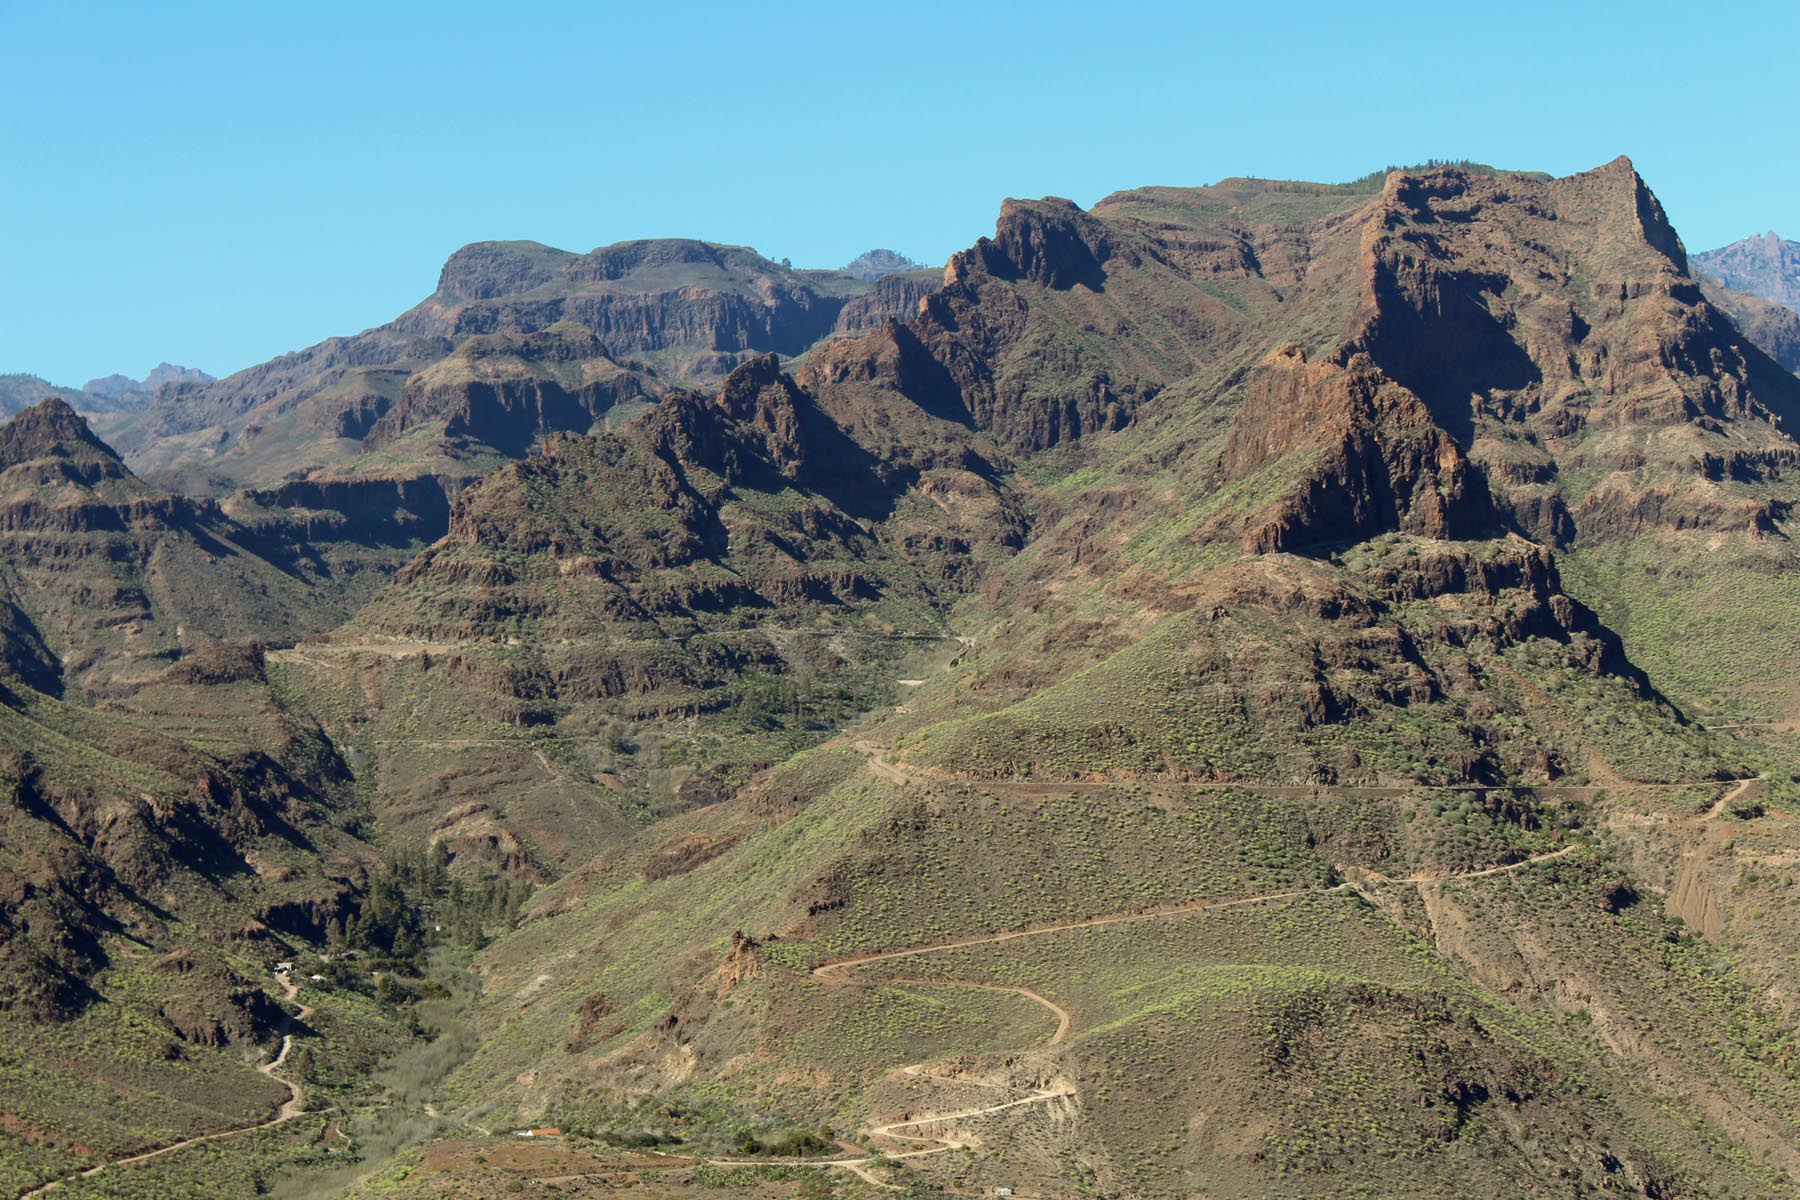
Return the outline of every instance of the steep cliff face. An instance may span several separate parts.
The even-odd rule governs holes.
[[[949,372],[971,417],[1010,451],[1039,450],[1126,426],[1136,406],[1168,382],[1165,372],[1114,376],[1113,353],[1089,340],[1067,337],[1053,295],[1080,291],[1082,300],[1105,291],[1106,265],[1115,255],[1114,240],[1103,225],[1063,199],[1035,202],[1007,201],[997,222],[995,236],[953,256],[945,271],[945,288],[924,300],[914,329]],[[1134,256],[1120,262],[1121,270],[1140,263]]]
[[[1067,200],[1051,198],[1034,202],[1008,200],[1002,207],[993,237],[981,239],[973,249],[954,256],[946,269],[946,285],[962,282],[978,269],[999,280],[1026,280],[1058,291],[1081,284],[1096,291],[1105,281],[1108,263],[1120,249],[1105,225]],[[1128,267],[1142,265],[1138,258],[1127,251],[1121,265]]]
[[[586,432],[619,403],[650,398],[643,378],[609,357],[598,337],[585,330],[562,327],[530,334],[485,334],[468,339],[453,355],[410,377],[398,402],[373,423],[363,441],[364,451],[378,451],[429,425],[452,443],[488,447],[509,457],[521,457],[536,440],[551,432]]]
[[[284,557],[316,556],[339,557],[349,545],[402,554],[436,541],[447,531],[451,499],[463,480],[420,475],[401,478],[330,478],[299,480],[232,496],[220,507],[246,531],[246,541]]]
[[[1800,418],[1800,385],[1705,299],[1662,208],[1623,158],[1596,171],[1548,182],[1443,172],[1391,178],[1362,238],[1363,301],[1341,355],[1366,353],[1383,371],[1423,399],[1440,425],[1489,467],[1506,503],[1536,537],[1604,537],[1658,524],[1654,509],[1672,514],[1667,524],[1750,531],[1756,514],[1706,480],[1703,464],[1709,454],[1781,452],[1792,444],[1785,426]]]
[[[875,279],[869,293],[850,299],[840,310],[832,332],[839,335],[860,336],[878,328],[889,320],[906,320],[915,315],[923,299],[943,285],[942,271],[915,271],[885,274]]]
[[[446,263],[435,297],[396,324],[455,337],[489,333],[532,334],[565,319],[595,335],[604,352],[616,358],[638,355],[654,358],[674,380],[721,377],[739,355],[766,351],[796,355],[829,332],[846,298],[867,286],[821,273],[797,273],[762,258],[749,249],[682,239],[625,242],[580,256],[524,243],[482,243],[462,249]]]
[[[1413,393],[1389,380],[1365,355],[1353,355],[1347,364],[1308,364],[1300,347],[1287,346],[1274,353],[1252,375],[1225,449],[1222,464],[1226,480],[1239,481],[1286,461],[1298,467],[1298,482],[1277,484],[1285,493],[1249,519],[1243,542],[1248,553],[1291,551],[1303,547],[1355,543],[1394,529],[1436,539],[1490,536],[1501,527],[1481,475]]]
[[[297,636],[341,619],[342,610],[294,571],[257,554],[255,537],[214,503],[163,493],[138,480],[67,405],[53,399],[0,426],[0,585],[59,661],[65,678],[93,692],[111,691],[159,669],[182,654],[234,636]]]
[[[1172,232],[1124,216],[1104,221],[1061,199],[1031,202],[1007,201],[993,236],[952,257],[941,288],[923,295],[901,334],[877,328],[858,341],[834,343],[814,353],[806,369],[811,378],[841,382],[880,380],[903,389],[924,409],[981,428],[1007,453],[1028,453],[1123,428],[1163,388],[1213,360],[1251,322],[1212,293],[1210,276],[1196,271],[1174,250],[1192,231],[1178,227]]]

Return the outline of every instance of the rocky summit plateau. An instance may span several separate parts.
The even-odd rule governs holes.
[[[19,1196],[684,1197],[1788,1197],[1800,1195],[1800,357],[1796,248],[1769,235],[1691,258],[1651,187],[1625,158],[1564,178],[1464,163],[1389,170],[1346,185],[1244,179],[1002,203],[993,229],[934,269],[876,250],[835,271],[799,270],[740,246],[669,238],[569,252],[529,242],[476,242],[453,254],[426,299],[389,322],[218,379],[181,369],[35,394],[0,432],[0,1191]]]

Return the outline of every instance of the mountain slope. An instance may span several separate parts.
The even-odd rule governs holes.
[[[1800,244],[1783,240],[1771,231],[1757,237],[1746,238],[1727,246],[1696,255],[1693,260],[1697,269],[1727,287],[1794,310],[1800,310]]]
[[[215,381],[215,377],[202,370],[161,362],[141,380],[118,374],[89,380],[82,388],[83,394],[99,404],[109,407],[134,407],[148,401],[165,385],[204,385]]]
[[[633,243],[581,257],[514,243],[465,250],[431,301],[390,327],[265,369],[285,400],[217,390],[192,415],[212,432],[330,416],[332,439],[275,437],[316,457],[200,513],[315,588],[351,562],[383,575],[401,546],[443,531],[340,624],[270,651],[221,646],[131,678],[94,711],[55,701],[57,627],[24,586],[0,618],[23,781],[9,843],[31,847],[7,940],[55,1002],[16,1031],[152,1019],[132,990],[135,949],[88,911],[177,943],[95,864],[207,914],[191,943],[251,981],[243,944],[281,946],[317,974],[314,1085],[341,1112],[297,1119],[287,1150],[225,1150],[240,1195],[269,1184],[260,1155],[369,1154],[336,1177],[364,1196],[644,1191],[1016,1193],[1095,1196],[1790,1195],[1800,1184],[1800,1025],[1795,1018],[1799,761],[1784,740],[1800,641],[1789,547],[1800,386],[1710,297],[1653,194],[1625,159],[1564,179],[1438,165],[1335,186],[1250,180],[1119,192],[1085,211],[1064,200],[1007,201],[992,235],[952,258],[941,279],[818,280],[700,243]],[[16,431],[21,519],[46,527],[24,484],[109,513],[163,502],[57,409]],[[24,1082],[6,1091],[13,1179],[46,1179],[80,1160],[41,1133],[64,1111]],[[208,877],[134,825],[127,763],[145,763],[144,804],[234,866]],[[802,347],[704,349],[711,313]],[[412,1027],[411,1052],[375,1075],[368,1057]],[[152,1191],[183,1173],[181,1155],[139,1177]],[[561,1127],[557,1142],[503,1136],[522,1124]],[[413,1143],[383,1170],[363,1145]],[[106,1116],[107,1158],[135,1144]]]
[[[1770,852],[1793,837],[1790,785],[1741,780],[1777,753],[1700,730],[1659,689],[1700,698],[1632,624],[1618,634],[1569,591],[1617,606],[1595,579],[1650,538],[1690,563],[1703,542],[1747,574],[1785,541],[1777,481],[1796,384],[1705,301],[1654,198],[1625,161],[1561,181],[1443,171],[1392,174],[1378,192],[1252,184],[1125,193],[1085,213],[1063,202],[1008,203],[994,237],[958,256],[917,317],[814,352],[794,385],[878,462],[985,440],[1028,536],[956,593],[950,628],[965,640],[849,735],[777,765],[722,802],[675,813],[554,882],[520,931],[485,954],[484,1044],[445,1093],[468,1117],[644,1131],[723,1159],[737,1130],[849,1129],[867,1154],[938,1149],[905,1167],[931,1184],[1124,1194],[1331,1195],[1632,1190],[1649,1195],[1781,1194],[1800,1174],[1791,1148],[1800,1079],[1779,1052],[1794,1031],[1776,1000],[1795,964],[1727,895],[1747,887],[1790,928],[1793,905],[1725,845],[1727,822]],[[1643,573],[1626,586],[1647,594],[1688,585]]]
[[[1021,530],[972,446],[936,465],[884,464],[855,443],[767,355],[738,367],[715,396],[673,392],[640,420],[596,437],[560,436],[458,496],[446,538],[423,553],[344,627],[276,657],[292,684],[344,719],[335,736],[373,749],[379,814],[397,834],[434,837],[539,879],[559,873],[630,832],[627,821],[714,799],[733,784],[891,691],[883,670],[912,650],[950,640],[941,629],[943,604],[960,589],[956,558],[975,552],[1003,553]],[[500,778],[514,794],[504,808],[489,801]]]
[[[342,617],[334,597],[294,564],[273,562],[259,553],[258,539],[213,503],[160,492],[137,479],[66,404],[53,398],[0,425],[0,529],[6,542],[0,585],[60,663],[59,675],[95,695],[129,686],[190,650],[233,638],[292,638],[325,626]]]
[[[1703,275],[1700,280],[1703,293],[1708,301],[1728,315],[1751,341],[1787,370],[1800,372],[1800,311],[1742,291],[1734,291]]]
[[[264,677],[260,652],[238,647],[200,652],[141,685],[131,699],[87,709],[48,697],[15,676],[0,677],[0,827],[0,1078],[7,1118],[0,1130],[0,1179],[15,1192],[113,1158],[267,1120],[291,1093],[253,1061],[296,1026],[264,964],[288,956],[287,940],[319,939],[328,921],[357,907],[376,854],[348,831],[366,818],[346,767],[317,729],[285,708]],[[341,1028],[334,1012],[314,1017],[312,1028]]]

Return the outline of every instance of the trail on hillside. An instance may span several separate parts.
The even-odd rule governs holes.
[[[110,1168],[122,1167],[172,1154],[188,1148],[283,1124],[305,1114],[304,1093],[299,1084],[276,1073],[285,1063],[293,1044],[292,1025],[308,1020],[316,1011],[310,1006],[298,1004],[298,1012],[285,1016],[280,1047],[275,1058],[259,1067],[259,1072],[287,1086],[290,1095],[272,1119],[208,1134],[195,1136],[167,1146],[108,1161],[51,1181],[21,1194],[18,1200],[27,1200],[47,1193],[71,1181],[93,1177]],[[291,973],[276,975],[290,1003],[298,1003],[298,986],[292,981]]]
[[[1380,784],[1280,784],[1249,780],[1199,781],[1144,776],[1130,779],[1036,780],[962,778],[935,771],[904,768],[883,757],[883,749],[865,740],[856,740],[851,747],[865,757],[868,771],[894,783],[915,786],[958,784],[984,790],[1037,796],[1113,789],[1129,784],[1179,787],[1196,791],[1249,791],[1282,796],[1395,796],[1418,792],[1530,792],[1543,795],[1593,798],[1596,794],[1623,790],[1682,789],[1726,782],[1752,783],[1763,779],[1761,774],[1737,780],[1661,781],[1628,779],[1613,772],[1602,762],[1607,781],[1587,784],[1438,784],[1416,783]]]
[[[1699,820],[1712,821],[1717,819],[1754,784],[1764,779],[1763,773],[1758,775],[1737,781],[1736,786],[1724,794]]]
[[[1346,881],[1337,885],[1301,888],[1234,898],[1184,901],[1154,907],[1039,924],[1018,929],[959,937],[895,950],[866,952],[828,960],[813,967],[814,978],[852,982],[859,968],[975,946],[999,944],[1078,930],[1165,919],[1212,911],[1355,890],[1357,885]],[[1075,1098],[1078,1090],[1064,1082],[988,1105],[919,1116],[867,1127],[863,1138],[928,1143],[924,1148],[900,1153],[849,1158],[784,1159],[711,1159],[710,1164],[725,1167],[781,1165],[847,1170],[884,1189],[899,1190],[895,1185],[874,1176],[868,1169],[876,1159],[905,1160],[939,1154],[973,1144],[950,1126],[1017,1108]],[[1065,1041],[1072,1029],[1073,1018],[1065,1007],[1028,988],[981,981],[891,975],[867,982],[890,986],[945,986],[1012,993],[1038,1005],[1057,1018],[1057,1026],[1040,1048],[1047,1049]],[[1460,873],[1422,873],[1393,879],[1369,870],[1361,873],[1369,882],[1426,886],[1461,879],[1482,879],[1519,871],[1569,855],[1580,847],[1573,843],[1517,861]],[[868,758],[870,771],[905,786],[924,782],[881,757],[880,749],[865,741],[856,741],[853,747]],[[899,1067],[896,1074],[947,1080],[928,1070],[932,1061]]]

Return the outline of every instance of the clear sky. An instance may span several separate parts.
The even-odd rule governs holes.
[[[389,319],[431,292],[443,258],[469,240],[527,238],[577,250],[637,236],[681,235],[745,244],[805,266],[835,266],[876,245],[935,263],[989,231],[1002,197],[1059,194],[1088,205],[1114,189],[1146,184],[1200,184],[1231,175],[1344,180],[1390,163],[1460,157],[1566,174],[1630,154],[1694,250],[1772,228],[1800,239],[1800,16],[1794,3],[1318,3],[800,2],[487,3],[0,0],[0,371],[29,371],[69,385],[115,370],[139,377],[161,358],[222,373]]]

